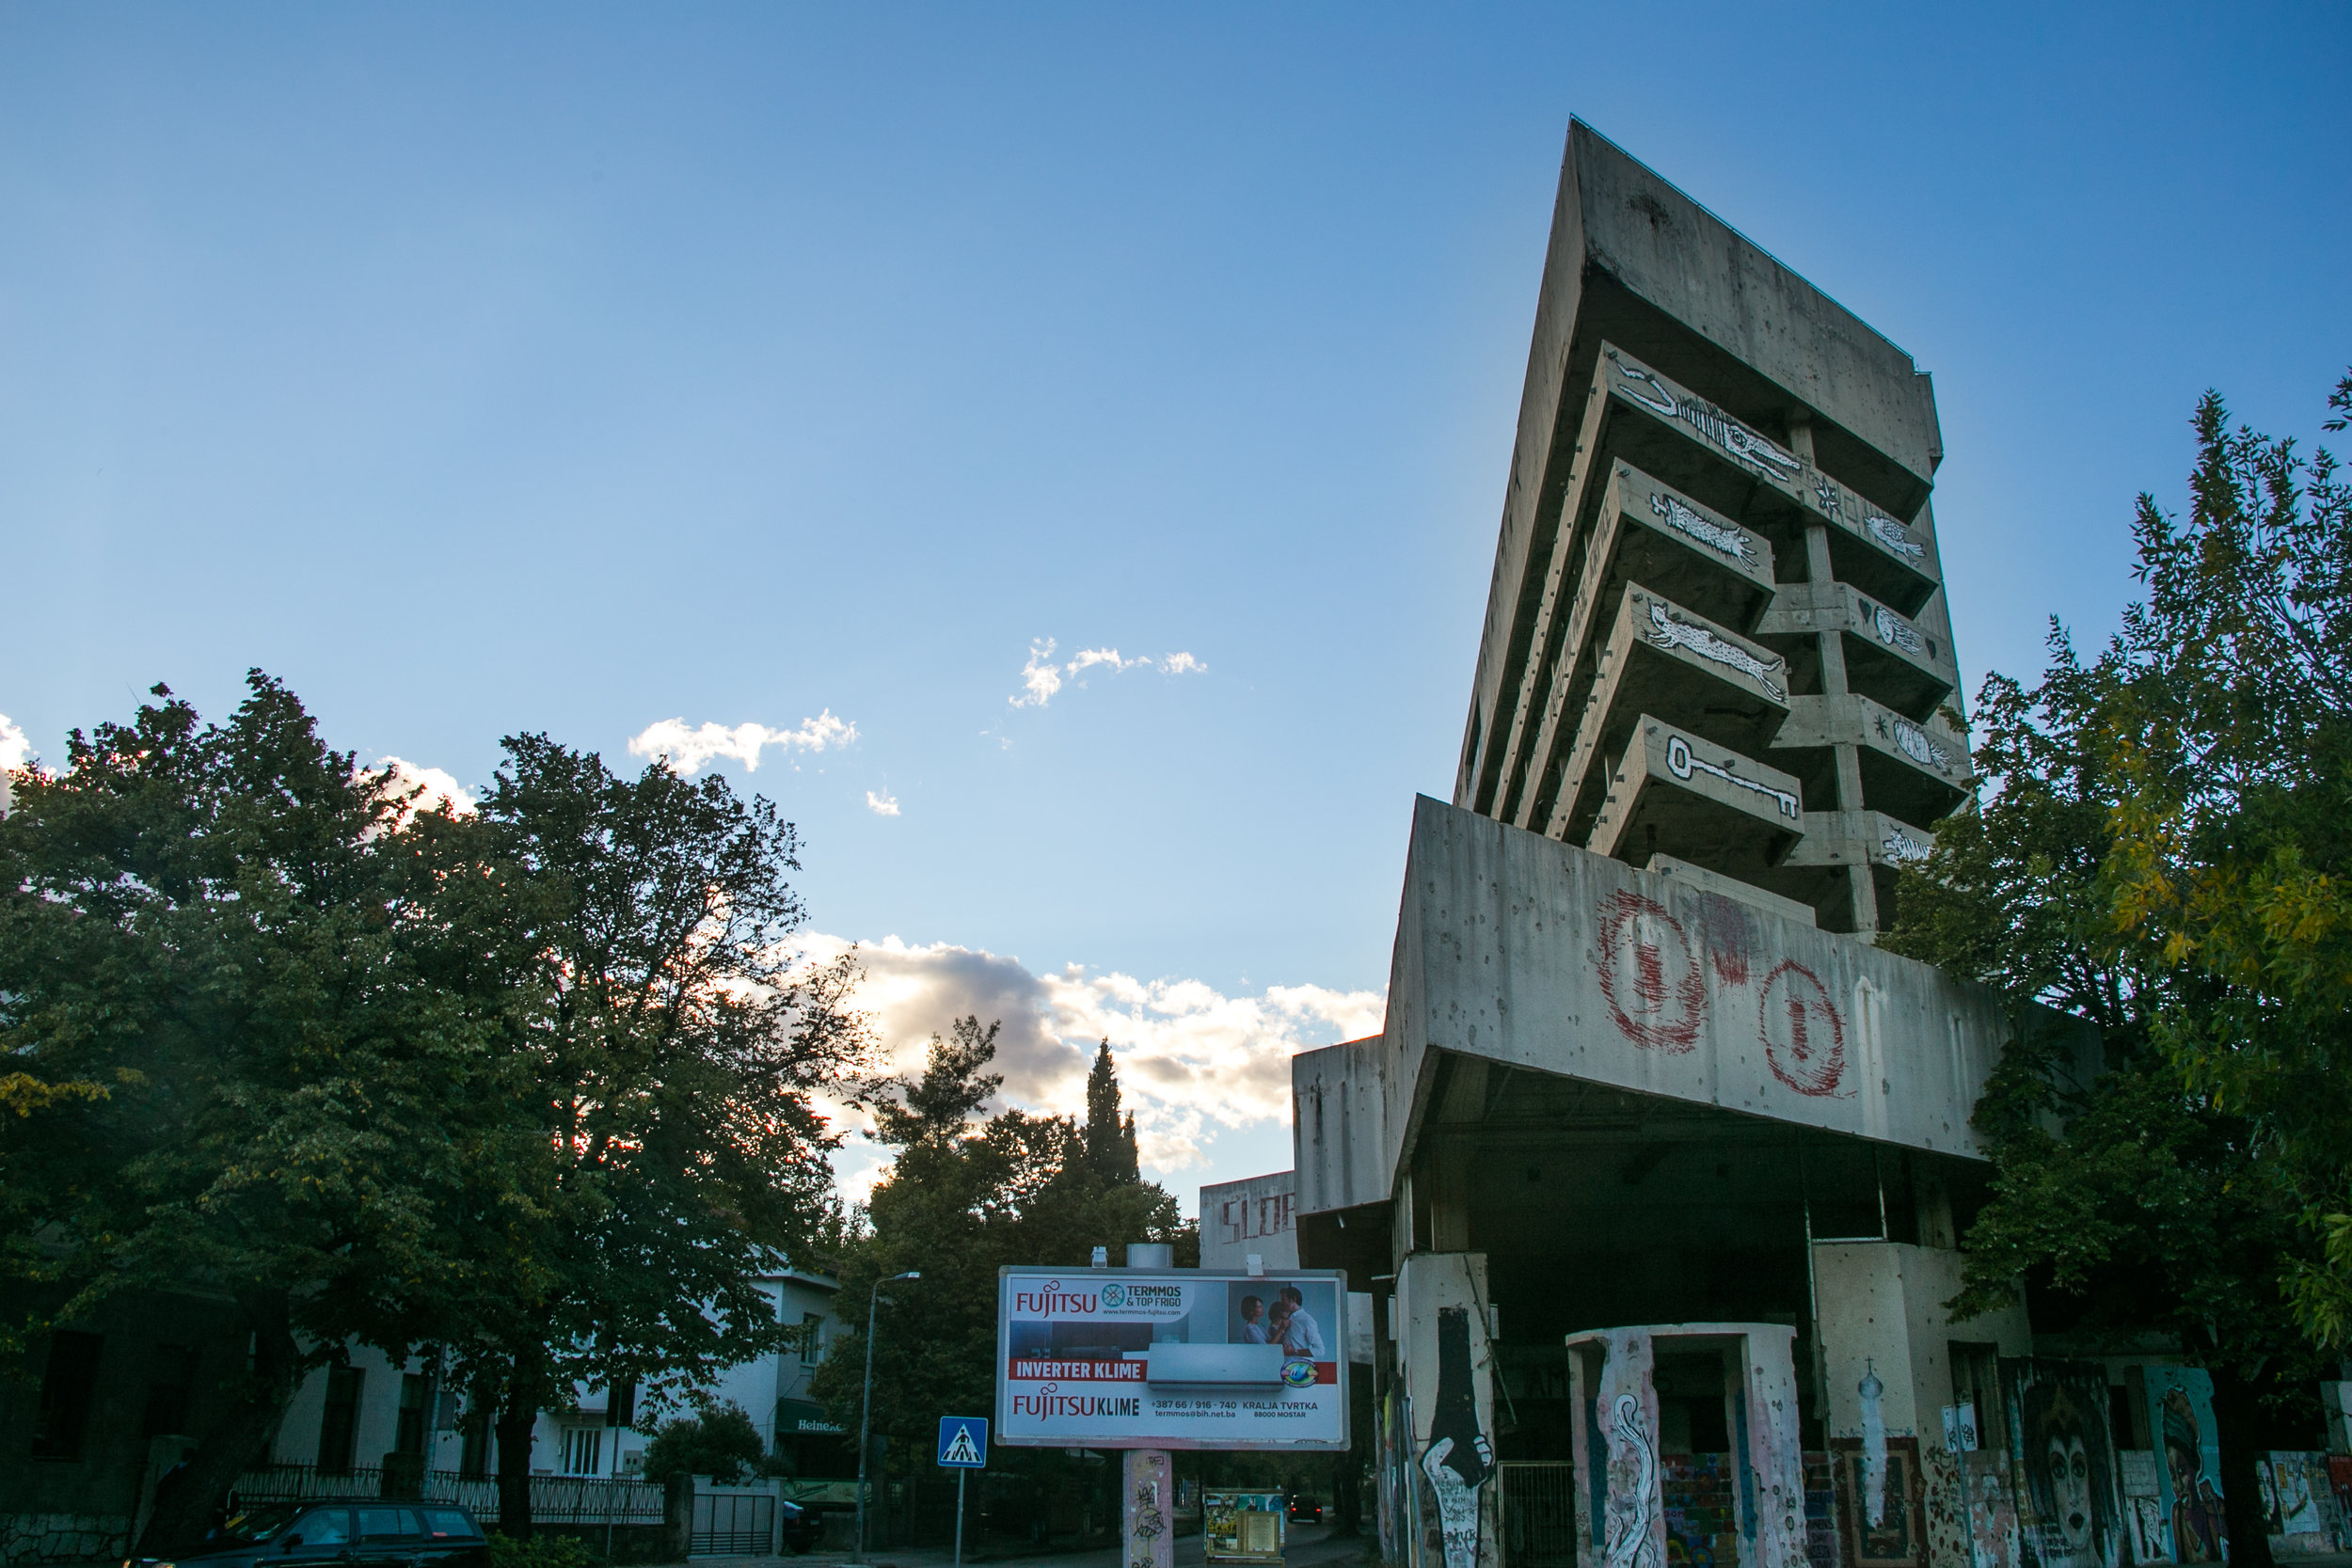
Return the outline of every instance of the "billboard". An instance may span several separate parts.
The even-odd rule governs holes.
[[[1008,1267],[1000,1271],[995,1441],[1003,1444],[1072,1448],[1344,1449],[1348,1445],[1344,1275],[1337,1271],[1280,1271],[1256,1276],[1227,1271]]]

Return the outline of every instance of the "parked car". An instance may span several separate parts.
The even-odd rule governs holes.
[[[314,1564],[336,1564],[340,1568],[487,1568],[486,1539],[478,1522],[465,1508],[439,1502],[397,1503],[376,1497],[261,1504],[234,1514],[214,1529],[197,1550],[167,1561],[150,1559],[126,1562],[125,1568],[300,1568]]]
[[[783,1545],[796,1555],[803,1555],[814,1548],[823,1534],[824,1523],[822,1516],[815,1512],[788,1499],[780,1499],[778,1503],[779,1515],[778,1531]]]
[[[1321,1524],[1324,1520],[1324,1505],[1320,1499],[1307,1496],[1294,1495],[1290,1499],[1288,1507],[1288,1518],[1292,1524]]]

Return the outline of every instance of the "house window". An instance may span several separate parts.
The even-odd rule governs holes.
[[[143,1438],[166,1434],[185,1434],[189,1430],[190,1392],[195,1380],[196,1351],[184,1346],[159,1343],[151,1348],[150,1375],[142,1426]]]
[[[493,1412],[485,1405],[468,1408],[460,1427],[461,1442],[459,1463],[459,1475],[471,1479],[480,1479],[487,1474]]]
[[[561,1457],[563,1473],[572,1475],[598,1475],[604,1430],[600,1427],[570,1427],[564,1429]]]
[[[823,1315],[817,1313],[803,1313],[801,1334],[800,1359],[804,1366],[818,1365],[822,1356],[822,1339]]]
[[[610,1384],[607,1392],[607,1406],[605,1425],[609,1428],[629,1428],[633,1426],[634,1415],[635,1385],[633,1379],[616,1379]]]
[[[95,1391],[103,1336],[85,1332],[62,1331],[53,1333],[40,1389],[30,1451],[32,1458],[69,1461],[81,1459],[89,1412]]]
[[[348,1474],[353,1466],[358,1412],[364,1381],[364,1370],[346,1366],[328,1368],[316,1467],[321,1473],[335,1475]]]
[[[422,1374],[403,1374],[395,1429],[394,1450],[404,1456],[421,1457],[425,1454],[427,1420],[432,1381]]]

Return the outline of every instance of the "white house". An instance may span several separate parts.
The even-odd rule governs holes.
[[[269,1451],[273,1464],[309,1465],[328,1473],[377,1467],[388,1455],[421,1456],[429,1468],[477,1476],[496,1473],[496,1441],[487,1412],[472,1413],[439,1388],[430,1356],[415,1356],[398,1367],[380,1352],[355,1344],[347,1366],[315,1370],[298,1389]],[[799,1345],[724,1370],[701,1390],[715,1404],[734,1403],[749,1415],[768,1451],[797,1465],[824,1466],[841,1442],[808,1391],[813,1375],[841,1329],[833,1310],[838,1283],[824,1274],[787,1269],[759,1281],[782,1322],[803,1330]],[[531,1470],[535,1474],[621,1478],[641,1472],[656,1416],[624,1391],[617,1410],[608,1391],[577,1385],[569,1405],[542,1411],[534,1424]]]

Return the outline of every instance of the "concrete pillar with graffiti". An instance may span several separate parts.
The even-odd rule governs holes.
[[[1493,1391],[1486,1259],[1484,1253],[1412,1253],[1399,1266],[1397,1299],[1409,1428],[1406,1445],[1410,1473],[1409,1568],[1499,1568],[1500,1555],[1495,1522]]]
[[[1572,1408],[1583,1414],[1573,1433],[1580,1523],[1577,1541],[1579,1568],[1666,1568],[1666,1536],[1659,1447],[1659,1413],[1649,1329],[1638,1327],[1603,1330],[1569,1337]]]
[[[1603,1329],[1568,1338],[1573,1407],[1583,1414],[1573,1434],[1581,1528],[1578,1534],[1579,1568],[1663,1568],[1670,1559],[1656,1362],[1661,1345],[1720,1366],[1724,1428],[1730,1438],[1735,1549],[1740,1568],[1804,1568],[1806,1546],[1799,1413],[1790,1326],[1764,1323],[1679,1323]]]
[[[1121,1467],[1124,1568],[1174,1568],[1175,1482],[1169,1452],[1157,1449],[1128,1449],[1123,1451]]]

